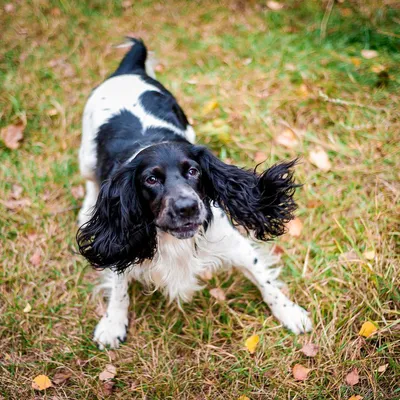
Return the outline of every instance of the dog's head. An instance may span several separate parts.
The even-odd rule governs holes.
[[[292,219],[296,205],[292,197],[297,186],[294,182],[292,168],[295,162],[277,164],[260,174],[223,163],[206,148],[183,142],[179,143],[162,143],[148,147],[137,154],[133,160],[119,168],[102,186],[91,219],[78,230],[77,239],[80,251],[93,265],[100,267],[111,267],[117,270],[122,270],[132,264],[140,263],[153,257],[157,246],[157,228],[181,239],[192,238],[202,226],[206,227],[212,217],[210,205],[215,204],[222,208],[236,225],[240,225],[253,232],[258,239],[263,240],[280,235],[284,232],[284,224]]]

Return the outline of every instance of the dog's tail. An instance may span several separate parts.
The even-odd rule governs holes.
[[[112,76],[135,73],[136,72],[143,73],[147,73],[150,77],[155,78],[155,74],[152,66],[153,62],[152,63],[151,57],[147,57],[148,54],[147,49],[144,43],[141,39],[137,39],[132,37],[126,37],[127,41],[123,44],[116,47],[120,48],[127,47],[131,47],[126,54],[119,65],[117,69]]]

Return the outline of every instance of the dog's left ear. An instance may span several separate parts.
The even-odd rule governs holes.
[[[297,206],[293,198],[295,190],[299,185],[295,184],[293,177],[293,170],[296,160],[286,163],[276,164],[259,175],[252,171],[225,164],[216,157],[208,150],[202,147],[194,147],[194,155],[201,167],[203,188],[207,196],[225,210],[235,224],[240,225],[248,230],[253,231],[257,239],[264,240],[281,235],[285,232],[285,224],[294,218],[294,212]]]

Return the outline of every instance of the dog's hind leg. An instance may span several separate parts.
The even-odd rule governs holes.
[[[105,314],[99,322],[95,329],[94,336],[94,341],[98,343],[99,350],[103,350],[107,345],[111,348],[118,348],[120,344],[125,341],[128,327],[128,318],[129,296],[128,294],[129,280],[128,274],[118,274],[112,271],[107,271],[107,279],[102,286],[104,288],[108,291],[109,296],[107,310]]]

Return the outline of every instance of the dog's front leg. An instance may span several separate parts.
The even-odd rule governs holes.
[[[128,324],[128,309],[129,305],[128,286],[129,285],[128,274],[118,274],[109,270],[107,278],[107,281],[104,286],[110,291],[107,309],[106,313],[99,322],[95,329],[94,336],[94,341],[98,343],[98,347],[102,350],[107,346],[111,348],[118,348],[120,344],[126,339]]]

